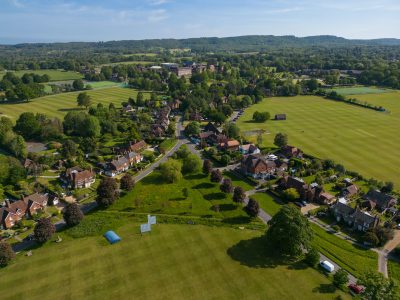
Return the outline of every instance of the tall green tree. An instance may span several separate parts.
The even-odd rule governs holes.
[[[364,298],[370,300],[389,300],[398,299],[397,287],[393,280],[387,279],[380,273],[373,271],[369,271],[365,273],[358,279],[357,284],[365,287],[363,295]]]
[[[176,182],[182,179],[182,172],[181,174],[182,165],[179,161],[172,159],[170,159],[166,162],[161,164],[160,167],[160,172],[162,176],[167,182],[172,183]]]
[[[86,108],[87,109],[92,103],[90,95],[89,95],[85,92],[81,92],[83,93],[79,93],[77,97],[77,102],[78,106],[82,106]]]
[[[313,237],[313,233],[308,221],[294,205],[284,205],[277,214],[275,214],[269,222],[269,227],[266,233],[267,242],[270,246],[270,250],[276,254],[277,254],[291,258],[297,258],[304,253],[302,252],[311,248],[311,242]]]
[[[281,148],[287,145],[288,143],[288,138],[286,134],[281,133],[277,133],[275,136],[274,140],[274,144],[279,147]]]

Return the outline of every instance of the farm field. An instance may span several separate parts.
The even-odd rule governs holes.
[[[75,110],[82,110],[77,105],[76,98],[79,92],[73,92],[69,93],[64,93],[42,97],[34,99],[29,102],[6,104],[0,104],[0,113],[13,119],[16,120],[21,113],[26,112],[43,113],[51,117],[55,117],[62,118],[67,112]],[[118,108],[122,102],[127,101],[129,97],[136,97],[137,91],[127,88],[112,87],[108,88],[105,88],[87,91],[87,92],[92,98],[93,105],[100,103],[107,105],[113,102]],[[150,98],[149,94],[144,93],[145,97]]]
[[[331,89],[342,95],[351,95],[372,94],[378,94],[392,92],[394,91],[390,89],[385,89],[373,87],[355,86],[357,87],[341,87]]]
[[[164,224],[153,226],[153,231],[142,236],[138,232],[138,223],[131,223],[116,230],[122,241],[110,246],[101,235],[76,239],[63,236],[63,242],[58,244],[51,242],[35,250],[30,258],[21,253],[13,264],[0,271],[0,283],[3,300],[21,299],[170,299],[334,299],[339,296],[343,299],[352,299],[349,295],[339,291],[332,291],[331,281],[319,272],[300,263],[291,266],[276,263],[263,256],[264,246],[259,231],[244,230],[196,225],[168,225]],[[34,277],[35,284],[31,285]]]
[[[42,75],[46,74],[50,76],[50,81],[57,81],[72,80],[79,79],[83,78],[83,75],[77,72],[60,70],[49,69],[47,70],[25,70],[15,71],[14,73],[18,76],[22,76],[26,73],[33,73],[37,74]],[[4,76],[6,72],[4,71],[0,71],[0,79]]]
[[[252,106],[247,109],[237,123],[243,132],[259,129],[265,129],[267,133],[263,137],[264,146],[272,146],[275,134],[279,132],[287,133],[289,140],[289,144],[297,146],[307,153],[325,159],[332,159],[344,165],[347,169],[356,171],[368,178],[372,177],[384,181],[393,181],[396,187],[400,187],[400,157],[396,150],[400,145],[400,137],[398,130],[400,123],[400,93],[386,93],[388,94],[365,95],[358,97],[375,103],[380,103],[387,106],[391,113],[383,113],[343,103],[327,100],[320,97],[313,96],[279,97],[269,98],[258,104]],[[284,113],[288,116],[286,121],[278,121],[270,120],[264,123],[254,123],[251,119],[255,111],[269,111],[272,117],[278,113]],[[255,140],[255,136],[249,137]]]

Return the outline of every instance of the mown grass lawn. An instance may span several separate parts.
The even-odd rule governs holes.
[[[251,196],[253,198],[258,202],[260,207],[267,213],[272,216],[273,216],[277,213],[278,213],[282,206],[280,203],[279,199],[276,198],[271,195],[264,192],[262,193],[257,193]]]
[[[400,282],[400,263],[396,262],[392,260],[388,260],[388,269],[389,277],[397,281],[398,285]]]
[[[50,117],[57,117],[62,119],[64,115],[70,111],[81,110],[77,105],[76,99],[79,92],[72,92],[68,93],[64,93],[42,97],[34,99],[29,102],[4,104],[0,104],[0,112],[4,115],[10,117],[14,120],[16,120],[20,114],[24,112],[43,113]],[[105,88],[87,91],[87,92],[92,98],[92,105],[96,106],[99,102],[106,106],[112,103],[117,107],[121,107],[121,103],[127,101],[131,97],[136,97],[138,92],[129,88],[109,87],[110,88]],[[144,97],[149,98],[149,94],[144,92]]]
[[[331,281],[319,272],[300,263],[293,265],[277,264],[263,255],[264,245],[259,237],[262,233],[255,231],[195,225],[157,225],[152,227],[152,232],[141,236],[138,232],[139,223],[129,223],[116,230],[122,241],[110,246],[101,235],[75,239],[64,235],[62,243],[51,242],[35,250],[30,258],[21,253],[13,264],[0,270],[1,300],[20,299],[42,300],[51,299],[234,299],[333,299],[339,296],[346,300],[351,297],[339,291],[332,291]]]
[[[325,159],[332,159],[344,165],[347,169],[356,171],[368,178],[373,177],[383,181],[393,181],[398,188],[400,184],[400,157],[397,150],[400,145],[400,136],[398,132],[400,121],[400,92],[369,95],[364,95],[355,97],[373,104],[380,104],[390,110],[390,114],[329,100],[314,96],[276,97],[265,99],[260,103],[249,107],[237,122],[243,132],[259,129],[265,129],[268,133],[263,136],[265,146],[272,146],[275,134],[279,132],[287,133],[289,140],[289,144],[297,146],[307,153]],[[254,111],[270,111],[272,118],[275,114],[284,113],[288,116],[286,121],[278,121],[270,120],[264,123],[255,123],[251,121]]]
[[[147,212],[159,214],[165,214],[183,216],[197,216],[205,218],[217,218],[229,224],[262,224],[260,220],[248,217],[241,204],[234,203],[232,199],[232,195],[222,193],[219,188],[219,184],[212,183],[208,177],[203,174],[188,175],[176,183],[166,183],[165,179],[156,171],[136,184],[133,190],[120,198],[117,202],[110,207],[110,210],[115,211],[143,213]],[[188,197],[184,198],[183,189],[188,188]]]
[[[394,90],[389,89],[385,89],[373,87],[359,86],[355,86],[357,87],[341,87],[331,89],[333,90],[340,94],[345,96],[350,95],[353,97],[353,95],[368,94],[378,94],[385,93],[393,91]]]
[[[58,70],[52,69],[48,69],[50,70],[23,70],[12,72],[17,76],[21,77],[26,73],[32,73],[40,75],[42,75],[46,74],[50,76],[50,81],[57,81],[72,80],[79,79],[83,78],[83,75],[77,72],[71,71]],[[0,71],[0,78],[4,78],[2,77],[7,73],[4,71]]]
[[[358,277],[365,272],[370,270],[377,271],[378,261],[377,253],[353,245],[347,241],[341,239],[327,232],[315,224],[310,224],[314,232],[314,236],[313,245],[323,254],[334,261],[340,266],[355,276]]]

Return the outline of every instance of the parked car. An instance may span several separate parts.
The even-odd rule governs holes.
[[[330,273],[332,273],[335,269],[334,265],[328,261],[325,260],[320,262],[320,266],[325,270]]]
[[[360,294],[364,292],[364,288],[365,287],[361,286],[355,284],[351,284],[347,287],[356,294]]]

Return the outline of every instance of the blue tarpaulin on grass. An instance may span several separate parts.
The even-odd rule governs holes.
[[[104,235],[104,237],[108,240],[110,244],[113,244],[120,241],[122,239],[113,231],[107,231]]]

